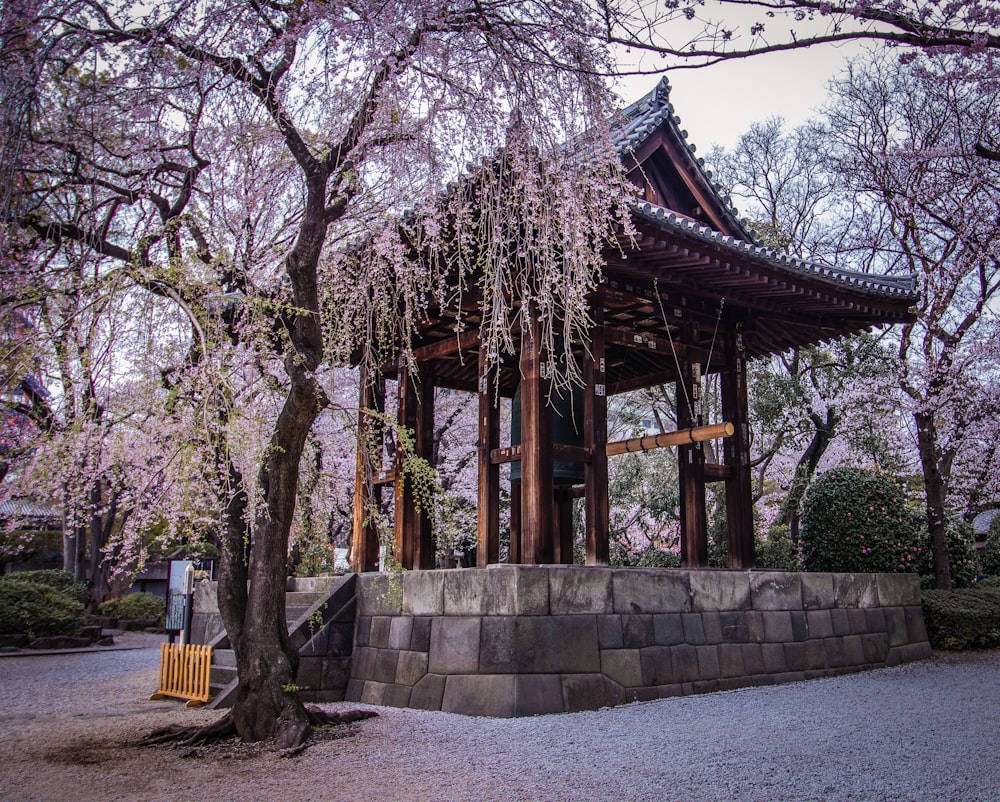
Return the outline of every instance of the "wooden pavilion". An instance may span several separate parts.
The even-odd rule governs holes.
[[[500,562],[500,464],[520,462],[512,480],[509,562],[533,564],[573,562],[571,498],[584,498],[587,564],[608,563],[608,455],[659,445],[678,445],[682,560],[685,567],[707,566],[705,487],[711,481],[725,484],[729,568],[752,568],[754,556],[746,375],[746,360],[910,319],[910,307],[917,299],[913,279],[867,275],[799,260],[755,244],[687,142],[670,101],[666,78],[649,94],[625,110],[618,147],[637,198],[631,212],[637,236],[620,251],[609,248],[602,280],[591,297],[593,327],[583,369],[581,436],[576,444],[553,441],[553,410],[548,402],[551,365],[540,341],[537,321],[522,327],[520,355],[495,368],[480,347],[479,316],[465,309],[459,318],[442,310],[417,333],[413,352],[420,371],[416,382],[404,364],[384,366],[379,376],[362,378],[360,408],[383,411],[385,379],[397,380],[399,423],[415,432],[415,453],[428,458],[432,452],[435,386],[476,393],[479,399],[477,565]],[[395,557],[405,569],[435,568],[435,547],[429,521],[414,502],[412,482],[393,482],[401,465],[384,471],[359,449],[352,554],[354,572],[376,570],[380,543],[364,512],[384,485],[395,483]],[[663,383],[676,383],[678,433],[655,442],[607,443],[608,397]],[[719,373],[724,424],[704,430],[701,401],[702,376]],[[501,445],[498,395],[519,400],[520,431],[512,446]],[[722,464],[707,462],[699,437],[725,437]],[[554,476],[555,464],[582,466],[582,483]],[[372,417],[362,412],[359,426],[369,426]]]

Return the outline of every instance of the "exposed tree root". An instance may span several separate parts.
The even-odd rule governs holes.
[[[379,715],[374,711],[357,709],[333,712],[328,712],[314,706],[305,706],[308,722],[302,722],[300,726],[293,726],[290,721],[279,727],[274,741],[282,757],[290,757],[301,753],[307,746],[312,727],[329,727],[359,721]],[[235,721],[230,713],[209,724],[193,726],[172,725],[152,732],[140,739],[137,745],[148,746],[168,744],[183,746],[196,746],[224,740],[238,735]]]

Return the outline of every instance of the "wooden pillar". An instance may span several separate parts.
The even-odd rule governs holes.
[[[560,487],[555,489],[553,503],[553,542],[554,550],[553,561],[558,564],[573,564],[574,559],[573,550],[573,497],[568,487]]]
[[[497,373],[496,367],[489,364],[485,348],[481,339],[478,360],[478,478],[477,531],[477,566],[482,567],[499,562],[499,465],[492,462],[491,457],[492,450],[500,447],[500,414],[495,382]]]
[[[746,349],[741,324],[737,324],[736,330],[727,343],[731,363],[721,377],[722,406],[724,419],[733,423],[735,430],[734,435],[724,440],[724,462],[732,471],[725,484],[727,517],[728,566],[735,569],[747,569],[755,567],[755,558],[749,442],[748,413],[748,400],[746,380]]]
[[[435,558],[430,516],[418,510],[412,477],[405,475],[404,463],[406,455],[397,437],[395,468],[395,502],[394,539],[396,560],[407,570],[434,568]],[[433,439],[433,380],[429,373],[423,376],[420,384],[416,386],[409,368],[401,359],[397,372],[398,398],[397,425],[413,433],[415,455],[431,462]]]
[[[586,565],[607,565],[609,561],[609,518],[607,444],[607,408],[605,360],[605,336],[602,299],[598,297],[591,311],[594,323],[591,334],[590,357],[585,357],[584,368],[584,445],[590,456],[590,461],[585,466],[585,499]]]
[[[512,481],[510,489],[510,514],[508,563],[513,564],[518,564],[522,562],[521,533],[521,481]]]
[[[681,558],[683,567],[705,567],[708,563],[708,549],[705,507],[704,453],[701,442],[678,447],[678,467],[680,492]],[[681,372],[677,384],[677,409],[678,429],[702,425],[701,390],[701,365],[687,357],[679,358]],[[687,342],[694,342],[694,337],[688,337]]]
[[[381,487],[374,484],[374,476],[381,471],[382,441],[382,422],[370,413],[382,413],[384,409],[384,381],[381,375],[372,378],[363,367],[359,376],[358,438],[352,533],[351,570],[356,573],[375,571],[378,567],[380,546],[377,529],[371,522],[371,514],[381,505]]]
[[[554,558],[552,517],[553,513],[553,460],[552,411],[548,402],[551,364],[540,340],[540,325],[531,308],[527,307],[523,312],[521,352],[520,358],[521,386],[521,561],[531,564],[551,564]]]

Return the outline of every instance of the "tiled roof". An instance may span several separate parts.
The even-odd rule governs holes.
[[[687,141],[687,131],[680,128],[681,121],[669,99],[670,85],[667,78],[663,77],[652,91],[627,107],[620,114],[622,123],[618,130],[618,136],[612,141],[622,155],[635,151],[656,131],[665,124],[688,157],[688,164],[704,185],[710,189],[718,200],[720,208],[727,216],[731,225],[749,241],[753,241],[753,236],[747,227],[747,223],[739,218],[737,210],[733,207],[727,190],[714,181],[710,170],[706,168],[704,159],[695,156],[696,146]]]
[[[664,229],[700,239],[735,254],[749,255],[778,269],[821,280],[837,286],[853,288],[869,295],[876,295],[900,300],[915,301],[919,299],[914,276],[890,276],[867,274],[836,267],[809,262],[759,245],[722,234],[709,227],[647,202],[636,202],[633,207],[633,213],[656,224]]]
[[[16,497],[0,501],[0,520],[19,519],[61,519],[61,513],[58,507],[28,498]]]

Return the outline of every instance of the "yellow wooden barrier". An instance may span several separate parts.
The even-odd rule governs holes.
[[[188,699],[187,707],[194,707],[207,703],[210,699],[209,693],[210,685],[211,647],[198,645],[164,643],[161,648],[158,691],[151,696],[150,701],[168,697]]]

